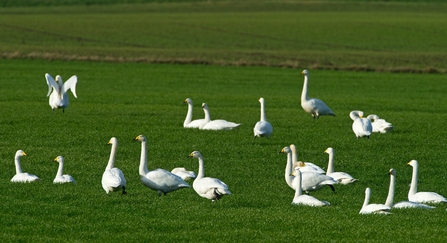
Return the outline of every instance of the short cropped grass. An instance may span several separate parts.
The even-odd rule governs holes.
[[[302,241],[377,242],[390,241],[399,242],[444,241],[446,233],[446,205],[441,205],[433,210],[394,210],[390,216],[359,215],[366,187],[372,187],[372,203],[385,203],[389,180],[387,173],[390,168],[397,169],[397,184],[396,201],[406,200],[412,169],[405,164],[413,158],[420,162],[419,189],[447,195],[445,163],[446,153],[445,113],[447,84],[441,74],[400,74],[310,70],[309,96],[322,98],[336,113],[337,117],[322,117],[315,121],[301,109],[299,100],[303,79],[298,70],[260,67],[237,67],[132,63],[77,62],[1,59],[0,66],[2,73],[0,80],[0,181],[2,242],[32,241],[37,242],[139,242],[143,241],[226,242],[269,242]],[[226,182],[233,194],[214,204],[198,196],[193,189],[180,190],[161,197],[140,183],[138,172],[140,144],[132,140],[141,133],[148,137],[149,167],[170,169],[181,166],[197,172],[198,162],[186,157],[193,150],[200,150],[205,158],[206,175],[219,178]],[[311,194],[332,204],[327,209],[291,206],[294,193],[284,182],[285,155],[277,152],[292,143],[297,145],[300,159],[326,167],[328,156],[322,152],[329,146],[335,149],[335,170],[347,172],[359,179],[356,184],[336,187],[336,194],[327,188]],[[44,76],[46,72],[53,75],[60,74],[64,80],[75,74],[79,77],[77,100],[70,94],[71,104],[64,114],[59,110],[52,112],[46,96],[47,88]],[[238,129],[231,131],[202,131],[182,128],[187,107],[181,102],[188,96],[195,102],[194,118],[202,117],[201,102],[209,103],[212,118],[229,120],[243,124]],[[101,178],[111,149],[106,144],[113,135],[119,139],[116,166],[122,169],[128,181],[128,195],[106,194],[101,186]],[[350,110],[361,109],[367,114],[375,113],[393,123],[396,128],[391,134],[373,134],[370,139],[356,139],[351,129]],[[259,117],[259,97],[265,97],[267,117],[274,127],[274,132],[270,139],[254,139],[252,129]],[[41,177],[42,182],[30,184],[16,184],[9,182],[15,172],[13,156],[19,148],[29,154],[21,160],[23,170]],[[77,185],[53,185],[57,164],[52,161],[58,154],[66,158],[65,172],[77,179]]]

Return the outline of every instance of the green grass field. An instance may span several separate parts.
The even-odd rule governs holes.
[[[439,205],[433,210],[393,210],[392,215],[359,215],[366,186],[372,189],[371,203],[385,203],[389,182],[388,170],[393,167],[397,172],[396,202],[406,200],[412,171],[407,164],[412,158],[419,161],[419,191],[434,191],[447,197],[445,164],[447,85],[445,78],[445,46],[441,40],[445,36],[443,10],[447,5],[436,3],[343,3],[347,10],[300,2],[292,9],[288,2],[267,2],[247,11],[249,3],[232,5],[223,2],[92,6],[54,6],[48,14],[43,7],[22,7],[0,8],[0,54],[0,88],[0,209],[2,214],[0,240],[4,242],[117,242],[166,241],[189,242],[285,242],[289,241],[350,242],[443,242],[447,233],[446,205]],[[141,184],[138,171],[141,144],[132,140],[140,133],[148,138],[149,169],[183,167],[197,172],[199,162],[186,156],[195,149],[202,152],[205,162],[205,174],[225,181],[233,194],[214,204],[198,196],[191,187],[161,197]],[[324,208],[299,207],[291,205],[294,193],[284,182],[285,155],[277,152],[292,143],[297,145],[300,159],[326,167],[328,157],[323,152],[328,146],[335,149],[335,170],[347,172],[360,180],[353,185],[336,186],[336,194],[327,188],[311,194],[319,199],[329,201],[331,206]],[[77,100],[70,94],[70,105],[64,114],[59,110],[53,113],[48,103],[45,73],[60,74],[65,81],[72,75],[78,75]],[[195,103],[194,119],[204,116],[199,103],[207,102],[213,119],[225,119],[243,124],[237,129],[230,131],[205,131],[182,128],[187,108],[182,102],[189,96]],[[350,110],[361,109],[367,114],[375,113],[393,123],[395,130],[389,134],[373,134],[370,139],[356,139],[351,129]],[[107,143],[113,135],[120,141],[115,166],[122,169],[128,181],[126,197],[114,192],[108,196],[101,187],[101,178],[111,150]],[[300,108],[300,99],[303,77],[299,74],[304,67],[310,70],[309,96],[323,99],[338,115],[314,120]],[[259,119],[259,97],[265,97],[267,118],[275,128],[270,139],[253,139],[253,126]],[[14,175],[14,154],[20,148],[29,155],[21,158],[22,170],[39,176],[43,181],[31,184],[18,184],[9,182]],[[51,161],[58,155],[65,156],[65,172],[76,179],[77,185],[53,185],[57,164]],[[294,24],[283,25],[295,17],[298,24],[304,21],[317,40],[308,42],[306,50],[282,39],[305,38]],[[409,21],[406,40],[396,44],[399,35],[387,35],[388,41],[384,42],[370,38],[382,30],[378,26],[392,26],[388,31],[402,34]],[[333,34],[344,27],[370,43]],[[345,21],[338,30],[325,25],[333,20],[319,17],[328,14]],[[347,71],[364,67],[379,71],[403,71],[408,73]],[[353,27],[366,14],[370,28]],[[204,31],[225,18],[227,24],[215,27],[222,31]],[[335,49],[310,44],[336,42]],[[418,30],[424,30],[425,38],[410,39]],[[383,12],[366,11],[365,6],[376,10],[385,5]],[[177,28],[166,29],[167,23],[177,23]],[[303,5],[317,12],[299,11]],[[332,61],[332,65],[322,65],[324,58]],[[420,20],[413,19],[418,8]],[[426,40],[433,44],[424,48]],[[179,28],[194,25],[198,28]],[[358,53],[349,59],[349,53]],[[396,56],[393,60],[381,59]],[[360,49],[351,48],[355,43]]]

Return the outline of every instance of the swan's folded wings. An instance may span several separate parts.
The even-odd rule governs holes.
[[[68,79],[64,84],[64,91],[62,92],[66,93],[69,88],[73,94],[75,98],[77,98],[76,89],[77,80],[77,76],[75,75],[74,75]]]

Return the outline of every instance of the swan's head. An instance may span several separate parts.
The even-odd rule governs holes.
[[[333,154],[334,151],[333,148],[329,147],[323,152],[329,154]]]
[[[302,71],[301,74],[302,75],[307,75],[305,76],[309,75],[308,69],[307,71],[306,69]]]
[[[258,101],[261,103],[264,103],[264,98],[262,97],[260,98],[259,99]]]
[[[371,114],[367,116],[367,119],[371,120],[369,121],[374,121],[380,118],[378,116],[374,114]]]
[[[293,163],[293,168],[302,168],[306,166],[306,164],[302,161],[296,161],[294,162]]]
[[[292,152],[296,152],[296,146],[294,144],[290,144],[289,147]]]
[[[118,143],[118,141],[116,137],[112,137],[107,144],[109,145],[112,144],[117,145]]]
[[[15,157],[16,155],[16,157],[27,156],[27,154],[22,150],[18,150],[16,153]]]
[[[279,153],[291,153],[291,149],[289,147],[285,147],[282,149],[281,150]]]
[[[388,173],[390,175],[396,176],[396,171],[392,168],[391,168]]]
[[[358,110],[354,110],[350,112],[350,118],[353,120],[360,118],[364,117],[363,116],[363,112]]]
[[[370,195],[371,193],[371,189],[369,187],[365,189],[365,194]]]
[[[201,153],[198,151],[194,151],[190,153],[188,157],[191,158],[198,158],[202,157]]]
[[[413,167],[418,165],[418,162],[415,160],[411,160],[411,161],[407,163],[409,165]]]
[[[64,162],[64,158],[61,156],[56,157],[53,161],[56,162],[63,163]]]
[[[202,103],[202,107],[204,110],[208,110],[208,105],[206,103]]]
[[[134,139],[135,141],[146,142],[146,137],[143,135],[139,135]]]
[[[55,78],[55,82],[62,82],[62,79],[60,75],[57,75]]]
[[[191,99],[190,98],[186,98],[183,103],[186,103],[192,105],[193,103]]]

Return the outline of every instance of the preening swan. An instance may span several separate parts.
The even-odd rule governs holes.
[[[372,126],[371,122],[367,118],[363,118],[363,112],[361,111],[355,110],[350,112],[350,118],[353,120],[352,129],[355,134],[357,138],[362,137],[367,137],[369,138],[372,132]]]
[[[199,128],[202,123],[204,123],[205,119],[202,119],[192,120],[193,114],[193,101],[189,98],[185,99],[184,102],[188,104],[188,109],[187,114],[185,120],[183,124],[184,128]]]
[[[235,123],[224,120],[211,120],[208,105],[205,103],[203,103],[202,106],[203,109],[205,114],[205,120],[203,124],[199,127],[199,129],[204,130],[229,130],[238,127],[240,124]]]
[[[390,123],[385,120],[386,119],[380,119],[377,115],[373,114],[371,114],[366,117],[371,121],[372,127],[372,132],[376,132],[383,133],[391,132],[394,128],[394,126]]]
[[[50,96],[49,100],[49,104],[54,112],[55,108],[56,109],[62,108],[63,112],[68,107],[69,103],[69,98],[67,92],[70,89],[76,99],[77,97],[76,90],[77,76],[74,75],[68,79],[64,84],[61,77],[62,76],[57,75],[55,81],[50,74],[46,73],[45,76],[47,82],[48,88],[48,92],[47,96]]]
[[[209,199],[213,202],[216,200],[220,200],[222,196],[227,195],[231,195],[231,193],[228,188],[228,187],[225,183],[218,179],[209,177],[204,177],[204,161],[202,156],[199,151],[194,151],[188,156],[191,158],[197,158],[199,162],[199,166],[198,175],[193,183],[193,187],[197,194],[205,198]]]
[[[410,189],[408,195],[408,200],[413,202],[424,203],[447,203],[447,199],[444,197],[434,192],[417,192],[418,180],[418,163],[416,160],[412,160],[407,164],[413,167],[413,171],[412,176]]]
[[[191,171],[187,171],[184,167],[179,167],[175,168],[170,172],[180,177],[184,180],[188,180],[196,178],[196,176],[195,172]]]
[[[255,124],[254,131],[254,136],[257,137],[268,137],[272,134],[273,130],[271,123],[266,120],[265,107],[265,103],[264,98],[261,97],[258,101],[259,101],[261,106],[260,111],[260,121],[259,121]]]
[[[416,208],[431,209],[436,208],[428,205],[415,202],[407,201],[402,201],[398,203],[394,204],[395,185],[396,183],[396,172],[392,167],[389,171],[390,179],[390,185],[387,199],[386,200],[385,205],[390,207],[393,208]]]
[[[304,110],[305,111],[313,116],[314,119],[318,119],[320,115],[321,116],[335,116],[335,114],[322,100],[315,98],[308,98],[308,86],[309,72],[308,70],[304,70],[300,73],[305,76],[304,77],[304,82],[301,97],[301,105]]]
[[[147,159],[146,138],[144,135],[140,135],[133,139],[141,142],[141,151],[139,171],[140,177],[142,184],[148,187],[153,190],[157,191],[159,196],[163,194],[165,195],[170,192],[185,188],[189,188],[191,186],[178,176],[166,170],[160,168],[153,170],[149,171],[147,167]]]
[[[114,164],[116,155],[116,151],[118,144],[118,140],[114,137],[113,137],[109,140],[108,144],[112,145],[110,156],[107,166],[103,174],[102,179],[102,186],[105,191],[106,191],[107,195],[109,192],[121,190],[122,188],[122,195],[127,194],[126,190],[126,180],[122,171],[118,168],[114,167]]]
[[[301,172],[307,171],[311,171],[323,174],[326,174],[326,172],[320,167],[310,162],[306,162],[298,161],[298,153],[295,145],[293,144],[292,144],[288,147],[290,148],[292,152],[292,156],[293,166],[292,170],[297,166],[301,165],[300,164],[299,162],[303,163],[307,166],[303,168],[301,168]]]
[[[326,201],[321,201],[311,196],[302,194],[302,186],[301,188],[302,180],[302,175],[300,170],[297,166],[295,169],[293,174],[295,177],[294,181],[295,195],[293,199],[292,204],[302,205],[311,206],[326,206],[330,205],[330,203]]]
[[[32,182],[40,180],[36,175],[30,174],[22,171],[20,163],[20,157],[24,156],[28,156],[27,155],[24,151],[20,150],[18,150],[15,155],[15,162],[16,174],[11,180],[11,182]]]
[[[333,148],[330,147],[323,151],[329,155],[328,166],[327,170],[326,175],[331,177],[333,178],[341,184],[345,184],[344,185],[348,184],[353,183],[357,180],[347,173],[343,172],[334,172],[334,152]]]
[[[55,178],[53,181],[54,184],[58,183],[62,184],[63,183],[76,183],[76,182],[72,176],[68,174],[63,174],[64,164],[64,158],[61,156],[59,156],[54,159],[54,162],[58,162],[59,164],[58,170]]]
[[[371,190],[370,188],[366,188],[365,193],[365,197],[363,205],[359,213],[360,214],[390,214],[390,212],[391,208],[389,206],[382,204],[369,204]]]

